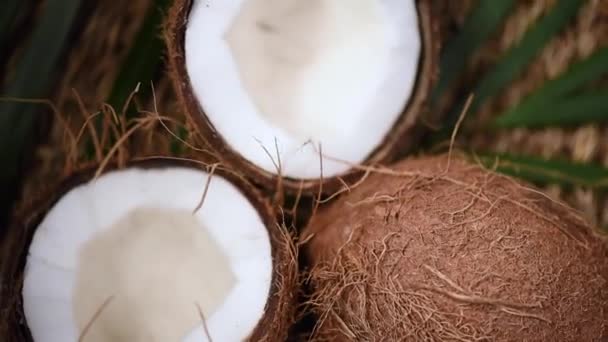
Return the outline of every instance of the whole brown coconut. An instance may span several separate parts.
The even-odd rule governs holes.
[[[301,148],[309,148],[313,150],[306,162],[299,161],[300,166],[293,168],[291,175],[281,163],[280,151],[293,149],[283,146],[282,133],[274,135],[274,143],[263,145],[259,139],[256,146],[244,151],[236,147],[238,140],[251,139],[261,132],[256,130],[257,125],[251,125],[251,119],[235,110],[213,114],[217,117],[222,118],[235,115],[232,125],[248,126],[242,134],[227,134],[226,127],[218,127],[211,116],[209,108],[217,108],[217,101],[206,91],[197,93],[207,95],[206,99],[197,95],[196,78],[188,68],[187,37],[190,26],[196,26],[198,31],[190,32],[191,40],[199,39],[201,45],[210,39],[200,37],[206,31],[217,31],[226,30],[219,40],[231,41],[230,25],[219,19],[220,13],[242,6],[241,11],[251,10],[246,15],[242,12],[231,14],[231,18],[246,20],[250,14],[260,16],[259,20],[250,20],[256,24],[245,30],[243,42],[253,42],[259,29],[261,35],[270,37],[274,35],[288,46],[289,51],[284,54],[292,54],[302,48],[302,42],[292,40],[287,32],[314,31],[317,22],[309,19],[300,19],[299,14],[317,11],[306,8],[306,4],[316,4],[321,7],[330,8],[331,1],[294,1],[280,2],[247,0],[236,6],[224,6],[219,2],[205,2],[205,7],[197,3],[203,0],[175,0],[167,18],[165,34],[169,72],[182,106],[210,147],[220,155],[225,163],[235,169],[242,170],[255,182],[271,189],[281,187],[293,193],[300,191],[334,193],[342,188],[345,183],[354,183],[361,174],[348,166],[352,164],[373,164],[393,161],[398,154],[402,154],[412,149],[425,131],[425,124],[432,124],[436,119],[427,110],[429,95],[437,76],[440,41],[438,31],[438,22],[433,3],[429,0],[410,0],[403,2],[413,7],[417,17],[415,25],[397,28],[390,34],[399,35],[405,32],[419,32],[420,48],[419,56],[410,62],[415,66],[412,81],[411,94],[407,97],[394,120],[378,120],[378,122],[393,122],[395,123],[381,134],[382,138],[369,149],[370,153],[353,163],[351,159],[340,156],[317,147],[317,144],[327,147],[327,141],[303,135],[301,142],[292,146],[300,152],[284,155],[282,159],[293,159],[295,154],[301,153]],[[353,134],[344,131],[344,127],[354,124],[341,122],[333,137],[348,136],[350,140],[342,146],[347,146],[351,149],[356,149],[362,134]],[[276,20],[274,11],[286,11],[277,18],[293,18],[289,24],[294,24],[283,31],[263,20]],[[314,38],[313,33],[302,35],[304,43],[315,42],[332,34],[321,32],[319,38]],[[211,91],[226,79],[233,77],[231,72],[229,76],[218,76],[215,81],[205,82]],[[331,125],[328,118],[335,112],[330,112],[313,131],[319,131]],[[264,167],[259,165],[260,161],[255,161],[245,156],[245,152],[253,154],[250,150],[254,150],[261,160],[269,164]],[[196,47],[199,51],[192,54],[190,60],[210,60],[206,57],[197,57],[209,48]],[[217,68],[207,67],[201,75],[218,75],[222,73]],[[286,97],[272,92],[269,97],[274,101],[289,101]],[[277,88],[278,93],[287,87],[278,87],[275,82],[251,82]],[[384,90],[376,94],[363,94],[367,97],[393,97]],[[207,13],[219,13],[210,15],[214,20],[194,20],[194,16],[204,16]],[[381,3],[370,1],[359,1],[355,8]],[[221,59],[222,62],[233,57],[238,65],[238,49],[233,49],[234,54]],[[275,51],[268,48],[265,52],[267,56],[282,55],[282,51]],[[237,102],[238,94],[223,94],[231,102]],[[352,75],[364,74],[364,71],[354,69],[345,73]],[[367,34],[356,34],[346,35],[354,41]],[[302,57],[293,62],[294,69],[308,57]],[[367,23],[357,22],[353,29],[368,27]],[[386,24],[399,17],[400,14],[380,21]],[[223,56],[223,51],[204,53],[210,56]],[[277,61],[272,69],[278,75],[281,62]],[[302,116],[301,125],[313,121],[310,117]],[[329,171],[332,163],[336,167],[345,170],[333,172]],[[359,128],[371,130],[374,125],[362,124]],[[266,46],[267,43],[254,41],[251,46]],[[332,87],[326,94],[349,86]],[[328,156],[323,161],[324,166],[319,166],[320,155]],[[282,112],[279,117],[289,117],[290,113]],[[413,51],[414,49],[400,47],[400,51]],[[247,86],[246,76],[242,76],[241,82]],[[363,83],[363,76],[352,83]],[[384,8],[382,12],[391,13],[390,8]],[[265,5],[273,10],[258,9]],[[336,4],[349,4],[345,1],[337,1]],[[335,13],[346,13],[346,10],[336,10]],[[253,54],[243,53],[245,59]],[[351,96],[351,103],[356,98],[362,96]],[[216,22],[221,22],[220,26],[214,29]],[[331,76],[325,76],[327,81],[332,81]],[[307,173],[306,177],[294,174]],[[369,113],[368,118],[379,113]],[[253,68],[254,72],[258,72],[261,68]],[[404,58],[392,57],[398,61]],[[374,50],[368,46],[367,52]],[[287,82],[288,87],[295,82]],[[328,68],[330,71],[337,68]],[[352,55],[348,59],[354,59]]]
[[[136,294],[126,294],[126,306],[120,292],[115,293],[104,302],[94,306],[98,309],[93,315],[84,317],[78,314],[78,300],[87,301],[87,297],[78,299],[79,293],[93,293],[106,286],[111,286],[125,278],[141,271],[151,280],[162,281],[165,274],[158,274],[157,270],[165,268],[163,261],[153,257],[151,262],[138,262],[129,257],[145,245],[145,240],[152,240],[150,234],[131,239],[125,238],[125,233],[117,239],[106,234],[116,229],[125,229],[124,224],[120,227],[104,228],[104,235],[96,235],[78,246],[78,265],[103,265],[103,260],[84,261],[87,254],[99,256],[100,248],[114,248],[105,244],[95,244],[101,237],[108,241],[114,241],[121,256],[117,259],[106,253],[102,259],[107,259],[106,268],[97,269],[99,283],[93,284],[89,282],[73,282],[69,276],[65,281],[64,290],[57,286],[65,280],[56,280],[57,271],[74,273],[73,279],[87,279],[81,275],[87,271],[78,266],[76,270],[69,270],[69,261],[45,259],[45,251],[40,248],[44,241],[57,232],[44,223],[50,220],[51,212],[55,210],[54,216],[59,217],[67,226],[73,221],[69,218],[83,213],[56,209],[68,196],[81,196],[79,201],[89,203],[96,200],[97,196],[89,197],[83,196],[83,189],[94,186],[109,174],[117,179],[117,173],[127,171],[139,177],[122,178],[123,186],[112,193],[105,190],[105,200],[99,200],[113,206],[112,202],[125,203],[122,198],[130,196],[129,192],[138,189],[147,193],[144,198],[154,197],[153,187],[148,187],[145,182],[130,187],[131,182],[137,182],[137,178],[145,179],[148,175],[168,175],[176,169],[184,175],[189,174],[206,175],[197,163],[182,161],[149,160],[128,163],[125,168],[110,164],[104,168],[100,178],[95,178],[96,173],[100,170],[98,166],[84,168],[68,177],[56,186],[52,186],[38,199],[29,204],[25,204],[15,218],[1,244],[0,255],[0,340],[10,342],[33,341],[148,341],[153,332],[142,330],[142,326],[160,331],[169,326],[164,322],[173,318],[165,316],[172,314],[183,315],[169,307],[161,316],[161,328],[150,326],[148,322],[142,322],[136,317],[127,317],[125,324],[116,321],[115,317],[121,317],[133,306],[142,305],[136,300],[137,293],[151,294],[155,285],[153,281],[146,284],[131,283],[127,286],[137,289]],[[248,217],[259,215],[260,224],[256,222],[256,226],[266,228],[270,251],[265,252],[270,256],[269,263],[263,262],[264,267],[271,267],[270,272],[263,271],[258,274],[269,274],[269,279],[262,280],[265,285],[267,281],[270,287],[264,293],[264,286],[253,291],[262,295],[261,307],[258,319],[254,320],[252,329],[248,330],[247,339],[253,341],[284,341],[293,322],[295,311],[295,298],[297,283],[297,267],[295,249],[288,232],[276,220],[277,215],[269,204],[256,189],[236,174],[218,167],[212,170],[213,180],[206,184],[204,178],[195,191],[204,192],[203,197],[198,199],[200,207],[193,207],[180,218],[175,215],[168,217],[171,224],[162,229],[173,229],[172,235],[184,235],[175,230],[187,229],[179,222],[189,222],[183,218],[193,217],[207,205],[215,183],[228,184],[235,189],[232,193],[240,193],[250,206]],[[183,301],[183,294],[187,295],[183,307],[196,311],[196,304],[200,313],[198,323],[204,327],[203,336],[211,337],[215,334],[210,325],[210,316],[203,314],[203,305],[199,302],[189,302],[189,293],[171,292],[175,283],[178,288],[191,289],[203,298],[206,292],[218,291],[214,284],[215,280],[204,274],[206,284],[201,288],[193,288],[187,284],[176,284],[181,280],[187,279],[179,269],[187,270],[191,263],[190,244],[181,242],[186,253],[176,267],[176,275],[168,278],[169,285],[164,292],[171,298],[166,305],[171,308],[174,302]],[[179,202],[184,200],[177,195],[187,193],[192,189],[177,184],[169,185],[168,191],[160,195],[161,201],[154,204],[155,199],[145,205],[152,206],[142,212],[156,220],[167,222],[163,215],[170,213],[180,206]],[[50,245],[51,254],[55,256],[67,255],[71,253],[64,250],[58,254],[52,254],[62,248],[71,250],[70,242],[72,235],[51,237],[55,241],[55,246]],[[239,244],[235,226],[224,226],[222,233]],[[216,268],[194,261],[195,270],[200,268],[203,273],[209,271],[216,272]],[[64,316],[64,310],[56,310],[60,301],[74,302],[65,310],[72,315]],[[40,273],[34,274],[42,268],[49,267],[46,274],[51,275],[43,281],[33,281],[40,278]],[[87,231],[90,227],[76,225],[72,231],[77,240],[81,230]],[[145,224],[128,228],[142,231],[154,226],[154,221]],[[176,255],[166,254],[162,247],[151,251],[151,253],[174,258]],[[238,216],[239,209],[233,201],[228,208],[233,216]],[[174,207],[165,208],[161,205],[163,196],[168,198],[169,203],[175,203]],[[241,311],[255,301],[245,297],[243,305],[237,308]],[[71,289],[72,297],[50,298],[60,293],[64,293]],[[116,273],[112,268],[124,261],[125,268]],[[125,222],[146,222],[147,217],[140,215],[137,219]],[[224,257],[212,260],[214,265],[223,265]],[[113,330],[107,326],[121,324],[120,329]],[[248,260],[258,258],[250,252]],[[50,291],[49,298],[39,294]],[[120,245],[127,246],[127,250],[120,251]],[[207,229],[214,224],[205,221]],[[126,337],[124,332],[138,334]],[[164,176],[166,182],[171,184],[172,180]],[[255,239],[254,233],[245,239]],[[77,322],[65,322],[66,317]],[[76,195],[70,191],[78,187]],[[141,208],[136,207],[127,216]],[[51,307],[43,305],[46,299]],[[96,221],[105,219],[98,215]],[[138,266],[129,270],[130,264]],[[222,206],[228,204],[223,202],[216,205]],[[58,321],[65,325],[58,327]],[[150,298],[158,303],[158,298]],[[191,319],[193,313],[187,312]],[[200,236],[191,235],[200,240]],[[252,297],[251,291],[246,295]],[[235,330],[233,325],[228,329]],[[166,250],[171,247],[167,243]],[[139,312],[145,317],[145,312]]]
[[[598,235],[569,208],[518,182],[459,159],[440,156],[407,160],[396,164],[392,170],[379,170],[368,177],[362,184],[315,216],[304,233],[309,239],[306,252],[313,266],[310,275],[314,293],[311,303],[319,318],[313,337],[318,340],[379,341],[608,341],[608,252],[605,239]]]

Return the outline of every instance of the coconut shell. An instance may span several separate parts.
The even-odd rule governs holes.
[[[225,141],[209,120],[195,95],[186,69],[185,58],[185,33],[193,0],[176,0],[169,12],[165,27],[165,38],[167,46],[167,60],[169,68],[169,75],[172,79],[180,103],[205,140],[208,146],[216,150],[226,164],[237,170],[243,170],[252,180],[268,189],[276,189],[279,183],[287,191],[293,193],[302,191],[310,193],[314,192],[335,193],[343,187],[345,183],[354,183],[361,175],[360,171],[352,170],[341,176],[323,179],[304,180],[291,178],[278,179],[278,175],[263,170],[244,158]],[[427,111],[429,95],[437,78],[439,50],[440,44],[439,40],[437,16],[433,15],[435,8],[431,0],[417,0],[423,46],[414,92],[400,117],[383,141],[370,155],[364,163],[369,164],[387,163],[394,159],[397,154],[404,154],[415,148],[425,129],[424,125],[435,121],[439,118]]]
[[[455,157],[451,161],[445,156],[405,160],[395,165],[393,170],[371,175],[359,186],[319,212],[305,230],[303,240],[309,239],[305,252],[311,264],[310,278],[314,289],[310,304],[319,317],[313,339],[337,341],[573,341],[608,341],[608,249],[605,237],[594,231],[570,208],[521,183]]]
[[[0,252],[0,282],[2,286],[0,291],[0,340],[10,342],[32,341],[22,306],[22,296],[23,274],[29,247],[36,229],[47,213],[68,191],[92,179],[97,171],[97,166],[84,168],[68,177],[54,186],[45,195],[25,206],[21,213],[16,214],[14,219],[2,241]],[[233,182],[258,211],[268,229],[272,250],[273,267],[272,283],[264,314],[248,339],[252,341],[284,341],[295,318],[295,309],[296,289],[298,285],[296,256],[292,240],[287,230],[277,222],[274,210],[256,189],[234,173],[219,168],[213,173]],[[141,162],[132,162],[126,166],[147,169],[180,166],[200,169],[200,165],[193,162],[148,160]],[[110,165],[104,169],[109,171],[119,168],[115,165]]]

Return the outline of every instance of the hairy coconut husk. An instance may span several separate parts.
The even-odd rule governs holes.
[[[22,297],[23,273],[29,246],[36,228],[53,205],[71,189],[94,178],[100,169],[98,164],[74,173],[56,185],[48,188],[44,195],[16,214],[1,247],[0,272],[0,280],[2,287],[0,293],[0,335],[6,342],[30,341],[32,340],[22,308]],[[213,173],[227,179],[237,186],[258,211],[268,229],[272,251],[273,267],[272,283],[264,315],[249,338],[253,341],[285,341],[289,327],[294,323],[296,290],[298,284],[297,275],[297,255],[289,232],[277,222],[274,210],[255,188],[244,180],[241,176],[221,167],[213,168]],[[138,162],[127,163],[126,167],[149,168],[160,168],[176,166],[202,168],[199,163],[188,161],[147,160]],[[108,171],[119,168],[116,163],[104,167]]]
[[[39,188],[51,179],[55,180],[69,174],[76,163],[72,160],[68,168],[64,167],[65,160],[72,149],[69,136],[77,137],[86,120],[92,121],[91,116],[100,111],[102,116],[113,117],[112,111],[121,114],[123,108],[112,108],[103,105],[110,95],[115,82],[148,11],[154,4],[149,0],[134,0],[127,2],[94,1],[86,4],[86,11],[77,23],[78,31],[74,36],[61,67],[61,72],[55,85],[51,98],[45,103],[53,112],[54,116],[49,128],[45,133],[45,139],[32,154],[33,165],[24,176],[25,181],[22,198],[31,198],[30,194],[38,194]],[[167,80],[159,80],[154,87],[156,95],[154,103],[142,104],[141,108],[156,108],[158,112],[168,115],[173,112],[175,101]],[[82,145],[86,144],[90,130],[86,127],[83,138],[79,140]],[[86,149],[79,144],[77,152],[82,152]],[[151,87],[148,83],[141,87]],[[137,149],[142,150],[144,145]]]
[[[277,174],[266,172],[242,157],[238,151],[233,150],[216,130],[208,119],[193,92],[185,64],[184,41],[192,0],[176,0],[168,15],[165,31],[165,38],[167,45],[169,71],[181,105],[206,141],[208,146],[216,150],[226,164],[236,169],[242,170],[256,182],[269,189],[275,189],[279,183],[289,192],[295,193],[301,190],[308,192],[318,192],[320,188],[325,193],[333,193],[343,187],[344,182],[351,183],[360,177],[360,172],[352,171],[343,176],[324,179],[302,180],[286,178],[279,181]],[[424,130],[424,125],[434,122],[438,118],[427,112],[427,99],[436,78],[437,71],[439,46],[437,17],[433,14],[434,8],[430,0],[417,0],[423,43],[423,51],[414,93],[400,118],[383,142],[369,157],[365,164],[385,163],[393,160],[397,154],[403,154],[414,148]]]
[[[133,166],[145,168],[178,165],[202,168],[214,167],[214,172],[234,183],[252,202],[264,220],[270,234],[274,264],[273,283],[265,314],[251,337],[252,340],[273,340],[267,331],[271,331],[280,337],[286,333],[294,318],[296,290],[298,284],[297,271],[297,253],[289,232],[282,222],[277,221],[277,214],[255,188],[240,174],[223,166],[214,155],[200,148],[200,139],[193,129],[176,119],[154,112],[145,112],[142,116],[130,120],[118,119],[113,108],[106,106],[98,116],[102,122],[101,128],[92,124],[95,116],[85,113],[74,116],[72,122],[67,122],[66,115],[55,108],[56,118],[52,138],[47,145],[40,148],[38,152],[43,155],[52,153],[53,161],[33,171],[37,177],[28,177],[21,201],[17,205],[11,224],[0,242],[0,302],[0,335],[10,342],[30,339],[22,310],[21,295],[23,269],[28,248],[36,228],[50,208],[70,189],[91,179],[97,174],[110,170]],[[174,134],[180,127],[188,132],[184,138],[179,138]]]
[[[507,109],[515,105],[539,88],[547,81],[555,78],[566,72],[571,65],[586,58],[598,49],[608,46],[608,2],[601,0],[585,1],[580,11],[570,24],[550,41],[530,65],[503,91],[488,99],[480,109],[476,120],[469,120],[469,126],[462,136],[462,143],[477,149],[531,155],[537,155],[547,158],[567,158],[583,162],[594,162],[608,167],[608,127],[604,124],[590,124],[575,128],[511,129],[490,133],[482,127]],[[518,43],[528,28],[532,26],[556,4],[555,0],[518,0],[514,10],[506,19],[500,31],[495,36],[476,52],[465,71],[462,82],[455,86],[452,93],[471,88],[483,73],[491,69],[507,50]],[[563,199],[576,208],[582,211],[590,222],[608,227],[608,203],[600,193],[584,189],[566,190],[555,186],[544,189],[554,196]],[[446,12],[453,23],[461,24],[469,8],[465,6],[454,7]]]
[[[384,169],[374,172],[360,185],[314,216],[303,237],[309,240],[305,251],[312,264],[310,279],[315,289],[310,305],[320,317],[313,338],[317,340],[352,341],[408,340],[413,341],[602,341],[608,339],[608,250],[606,239],[591,229],[575,211],[516,181],[455,157],[440,156],[406,160],[395,165],[393,169]]]

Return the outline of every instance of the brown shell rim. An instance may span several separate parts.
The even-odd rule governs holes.
[[[208,145],[214,149],[224,158],[224,162],[238,170],[244,170],[245,174],[252,175],[253,181],[268,189],[275,189],[279,183],[289,192],[303,191],[309,193],[321,191],[332,194],[342,188],[344,182],[349,183],[355,182],[360,176],[362,172],[352,169],[343,175],[324,179],[301,180],[285,177],[279,182],[277,175],[263,170],[244,158],[227,144],[208,119],[194,94],[185,64],[185,34],[189,14],[194,0],[176,0],[168,13],[164,35],[167,46],[167,58],[170,76],[182,107]],[[439,25],[433,14],[435,9],[430,0],[417,0],[420,30],[422,35],[423,49],[419,61],[419,68],[413,94],[406,105],[402,114],[382,143],[369,156],[363,164],[374,164],[391,162],[398,153],[410,151],[422,135],[422,123],[420,119],[424,115],[438,116],[427,112],[427,102],[437,77],[439,53]],[[435,117],[427,121],[439,119]]]
[[[23,274],[29,247],[37,227],[51,208],[66,194],[72,189],[93,179],[97,169],[96,165],[82,168],[48,189],[43,196],[27,205],[20,213],[15,214],[14,218],[2,240],[0,253],[2,257],[0,267],[0,336],[7,338],[7,341],[34,341],[27,326],[22,304],[22,296]],[[234,173],[219,168],[214,171],[215,175],[225,178],[239,189],[255,208],[264,222],[270,237],[273,264],[272,281],[264,313],[250,336],[253,341],[269,334],[264,328],[274,322],[281,321],[284,331],[272,331],[275,335],[286,334],[295,314],[295,304],[293,298],[286,298],[282,291],[284,286],[296,286],[297,263],[290,261],[291,256],[288,248],[291,244],[288,232],[282,232],[273,208],[257,189]],[[206,171],[197,163],[184,160],[147,160],[127,163],[126,167],[120,167],[116,164],[110,164],[104,169],[103,173],[126,168],[152,169],[174,167],[185,167]]]

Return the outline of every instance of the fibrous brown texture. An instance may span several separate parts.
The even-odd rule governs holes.
[[[113,108],[105,106],[99,114],[78,113],[78,119],[66,124],[66,114],[56,111],[55,136],[46,148],[53,149],[55,161],[43,169],[35,171],[39,178],[29,179],[24,190],[23,198],[17,205],[12,222],[0,242],[0,341],[17,342],[31,340],[23,314],[21,299],[22,275],[28,248],[36,228],[50,208],[69,190],[108,170],[127,167],[163,167],[178,165],[200,168],[207,168],[207,172],[214,172],[234,183],[253,204],[266,224],[271,240],[273,263],[273,281],[264,315],[250,337],[252,341],[283,341],[295,317],[297,288],[299,284],[297,269],[297,254],[290,231],[267,201],[242,174],[221,164],[213,154],[202,148],[201,138],[190,127],[179,120],[154,111],[142,111],[138,117],[129,120],[119,117]],[[184,138],[179,138],[176,132],[183,128],[187,133]],[[100,127],[95,126],[93,119],[101,119]]]
[[[605,238],[593,231],[574,211],[515,181],[454,157],[439,156],[407,160],[396,164],[393,169],[371,174],[364,182],[313,217],[302,238],[309,240],[305,250],[311,262],[310,280],[315,290],[310,302],[319,317],[313,338],[317,340],[380,341],[388,340],[429,341],[603,341],[608,339],[608,250]]]
[[[332,193],[342,188],[344,182],[354,182],[361,173],[354,171],[340,177],[310,180],[302,180],[285,178],[279,181],[277,174],[266,172],[242,157],[228,145],[206,117],[199,100],[195,97],[185,65],[184,37],[193,0],[176,0],[169,13],[165,29],[165,38],[167,45],[168,63],[171,77],[182,106],[209,146],[216,150],[226,164],[234,168],[243,170],[256,182],[270,189],[276,188],[279,183],[287,191],[296,193],[301,190],[308,192],[317,192],[321,190],[327,193]],[[427,104],[428,96],[436,79],[439,44],[438,37],[438,21],[433,12],[435,8],[429,0],[417,0],[423,46],[418,75],[412,96],[398,121],[387,135],[382,143],[369,157],[366,164],[388,162],[398,155],[415,148],[416,144],[424,130],[424,125],[436,122],[436,116],[427,112]]]
[[[13,342],[30,341],[32,340],[23,311],[21,295],[23,282],[23,273],[29,246],[38,225],[53,205],[72,188],[92,179],[99,170],[99,166],[95,165],[76,172],[54,186],[44,195],[17,214],[0,246],[0,324],[0,336],[2,341]],[[220,167],[213,167],[211,171],[233,182],[257,210],[266,226],[270,237],[271,251],[273,262],[272,283],[263,316],[249,338],[252,341],[284,341],[293,322],[295,314],[298,279],[297,253],[290,232],[277,219],[275,211],[257,190],[243,180],[241,176]],[[127,167],[148,168],[161,168],[175,166],[201,168],[199,163],[188,161],[147,160],[142,162],[128,163]],[[106,165],[105,170],[116,169],[118,164]]]
[[[539,88],[548,80],[556,78],[566,72],[571,65],[586,58],[598,49],[608,46],[608,2],[601,0],[584,1],[580,11],[566,28],[554,37],[550,41],[526,69],[500,93],[487,100],[478,113],[478,120],[469,120],[470,127],[460,138],[463,144],[479,149],[522,154],[537,155],[547,158],[558,158],[566,156],[574,160],[584,162],[594,162],[608,167],[608,127],[604,124],[590,124],[579,127],[531,129],[518,128],[489,133],[483,126],[507,109],[512,107]],[[458,85],[455,90],[469,89],[486,71],[491,70],[506,51],[518,43],[528,29],[532,26],[555,5],[556,0],[518,0],[514,9],[508,17],[500,30],[482,47],[475,53],[464,73],[463,83]],[[553,185],[545,190],[556,197],[560,197],[584,213],[586,218],[593,223],[608,226],[608,201],[601,193],[587,189],[578,188],[573,191],[566,191]],[[454,23],[462,23],[470,6],[447,6],[446,14]]]
[[[94,1],[87,4],[87,10],[82,21],[77,24],[78,29],[59,68],[61,69],[51,100],[56,110],[47,139],[37,149],[34,154],[34,165],[27,175],[24,186],[24,198],[31,198],[30,194],[34,194],[51,179],[64,177],[63,166],[70,143],[66,128],[66,124],[72,131],[71,135],[78,136],[85,120],[94,121],[90,116],[109,118],[113,116],[111,111],[121,114],[123,108],[111,108],[102,104],[109,98],[137,35],[147,14],[154,4],[151,0],[115,1]],[[175,107],[176,101],[168,79],[162,79],[154,84],[155,95],[152,103],[140,103],[139,99],[130,101],[136,103],[140,109],[154,110],[183,122],[183,116],[176,115]],[[83,153],[89,131],[88,127],[78,148]],[[152,149],[141,142],[137,147],[138,150]],[[151,86],[148,82],[140,86],[148,90]],[[156,139],[155,145],[161,145],[160,140]],[[158,146],[152,146],[159,152]]]

